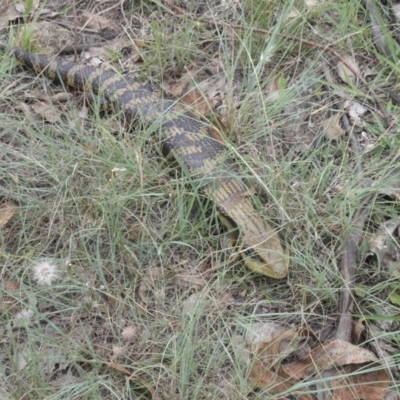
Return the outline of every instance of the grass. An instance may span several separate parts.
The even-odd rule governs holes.
[[[3,288],[1,292],[0,398],[9,399],[171,399],[296,398],[298,388],[315,392],[322,378],[300,383],[283,394],[267,394],[267,390],[252,391],[247,382],[251,367],[245,363],[244,336],[258,322],[275,322],[285,327],[304,326],[321,336],[336,322],[341,282],[340,265],[343,248],[355,214],[368,194],[377,195],[363,232],[357,278],[356,313],[366,319],[362,340],[367,348],[373,349],[390,369],[392,390],[399,392],[399,307],[390,300],[399,292],[398,227],[388,245],[390,252],[376,256],[368,248],[381,223],[393,218],[398,221],[399,203],[381,188],[394,185],[386,178],[397,162],[399,142],[397,121],[388,129],[362,86],[342,84],[333,70],[338,61],[329,54],[280,36],[296,37],[330,45],[340,52],[354,55],[363,66],[375,69],[369,85],[384,91],[397,85],[398,65],[378,55],[374,47],[368,18],[358,2],[323,2],[311,9],[292,2],[246,0],[192,5],[187,12],[248,27],[244,30],[215,29],[167,14],[160,2],[125,3],[125,15],[114,9],[104,13],[132,37],[143,38],[147,47],[138,49],[144,61],[132,67],[140,77],[159,83],[177,79],[189,69],[196,70],[195,85],[215,84],[206,68],[225,80],[216,111],[228,127],[227,142],[241,174],[255,189],[259,212],[279,229],[292,254],[288,279],[277,281],[253,274],[223,249],[225,233],[215,217],[215,209],[196,193],[196,188],[163,159],[152,128],[137,126],[130,132],[119,117],[101,111],[97,103],[84,119],[81,99],[76,94],[63,104],[48,100],[54,122],[48,123],[30,109],[32,90],[50,95],[61,88],[12,66],[17,64],[5,54],[0,57],[0,159],[1,199],[14,201],[18,210],[0,232],[0,251]],[[340,89],[349,101],[358,101],[368,109],[364,134],[355,133],[362,146],[359,154],[353,151],[347,134],[333,141],[324,138],[324,121],[337,112],[334,89]],[[45,261],[55,266],[58,277],[46,286],[33,274]],[[277,81],[279,97],[270,103],[266,92]],[[337,83],[328,84],[322,69],[330,65]],[[268,38],[251,30],[259,26],[273,31]],[[399,107],[388,102],[385,107],[396,116]],[[65,9],[65,20],[72,22],[72,9]],[[86,9],[95,13],[101,11],[90,3]],[[7,30],[3,30],[2,42],[9,40]],[[107,9],[113,2],[98,5]]]

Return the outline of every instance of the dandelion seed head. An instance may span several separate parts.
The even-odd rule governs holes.
[[[32,278],[38,285],[43,286],[50,286],[58,279],[60,275],[60,271],[58,266],[53,260],[45,259],[35,262],[32,267]]]
[[[131,326],[126,326],[122,331],[121,335],[123,340],[127,342],[132,342],[136,339],[138,335],[138,331],[135,327]]]
[[[15,320],[25,321],[28,322],[33,318],[34,314],[33,310],[29,309],[23,309],[14,316]]]

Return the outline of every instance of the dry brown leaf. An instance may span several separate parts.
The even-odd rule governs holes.
[[[32,105],[32,109],[37,113],[41,115],[46,121],[50,122],[54,122],[58,121],[59,117],[59,115],[56,110],[54,106],[44,102],[37,102],[33,104]]]
[[[179,80],[179,81],[172,84],[164,87],[165,92],[175,97],[179,97],[183,96],[185,92],[190,79],[192,79],[195,73],[195,71],[189,71],[182,75],[182,76]]]
[[[85,60],[90,60],[92,65],[96,66],[96,67],[102,64],[102,60],[109,58],[109,56],[112,52],[110,51],[108,47],[91,47],[85,51],[84,56]],[[95,59],[95,61],[92,60]]]
[[[207,298],[207,294],[203,292],[196,292],[189,296],[182,304],[182,311],[183,315],[192,315],[196,314],[196,309],[202,310],[204,306],[205,308],[206,306]],[[203,303],[203,305],[200,304]]]
[[[19,18],[24,17],[27,12],[29,16],[33,16],[39,8],[39,0],[33,0],[31,7],[28,10],[26,7],[27,1],[19,1],[15,2],[8,0],[1,0],[0,11],[0,28],[5,27],[8,21],[13,21]]]
[[[185,91],[186,88],[188,84],[188,82],[184,80],[181,80],[171,85],[165,86],[165,92],[175,97],[181,97]]]
[[[8,297],[3,298],[3,301],[0,301],[0,313],[3,313],[8,312],[11,314],[15,315],[21,311],[21,306],[17,300],[15,298],[6,296]],[[14,280],[6,280],[3,286],[5,291],[15,291],[20,289],[20,283]]]
[[[346,131],[341,128],[340,123],[341,114],[338,113],[325,120],[323,125],[324,127],[324,135],[326,139],[331,140],[335,140],[342,136],[345,132]]]
[[[16,205],[11,201],[7,201],[2,204],[0,204],[0,228],[4,227],[14,214],[17,210]]]
[[[256,361],[253,365],[250,372],[249,379],[252,388],[260,388],[260,389],[268,387],[268,392],[271,394],[283,392],[293,386],[297,382],[292,379],[279,376],[277,374],[271,367],[267,366],[261,361]]]
[[[221,133],[222,132],[226,135],[227,132],[226,127],[224,127],[218,117],[217,118],[218,121],[217,121],[211,125],[208,126],[209,130],[210,133],[215,140],[223,144],[225,143],[225,140]]]
[[[134,43],[137,47],[146,47],[144,42],[138,39],[133,39],[133,43],[132,43],[132,39],[125,36],[122,36],[110,43],[111,44],[107,47],[111,47],[114,51],[121,51],[125,49],[132,49]]]
[[[210,104],[210,108],[212,109],[222,102],[224,101],[227,82],[226,75],[221,73],[216,75],[201,82],[196,86],[204,96],[208,100]]]
[[[363,128],[365,124],[362,118],[366,112],[367,110],[364,106],[359,103],[355,102],[352,102],[350,106],[348,108],[348,113],[350,121],[350,122],[353,126],[357,126],[361,128]]]
[[[47,94],[39,90],[34,90],[24,93],[24,98],[26,99],[38,101],[36,100],[48,102],[47,101],[63,103],[71,99],[72,97],[72,93],[67,92],[63,91],[56,93],[50,96]]]
[[[2,1],[0,5],[0,29],[1,29],[7,26],[8,22],[9,21],[15,19],[15,18],[11,19],[8,17],[10,17],[9,13],[10,7],[13,7],[13,8],[15,12],[15,9],[12,5],[12,4],[11,0],[2,0]]]
[[[388,250],[387,244],[389,239],[391,238],[394,232],[398,226],[398,224],[395,219],[391,219],[386,221],[380,225],[377,233],[370,241],[369,246],[369,250],[374,253],[378,253],[382,254]]]
[[[278,338],[286,332],[285,328],[278,324],[271,322],[265,323],[256,323],[249,326],[245,337],[246,343],[249,348],[251,352],[258,352],[260,348],[272,342]]]
[[[20,284],[17,281],[13,280],[6,280],[4,283],[4,290],[11,291],[18,290],[20,288]]]
[[[136,379],[149,391],[152,396],[151,398],[154,400],[160,400],[160,397],[156,394],[154,389],[151,383],[150,383],[145,379],[141,377],[139,369],[134,372],[131,372],[128,370],[123,366],[122,365],[115,362],[109,362],[103,361],[102,363],[107,366],[116,370],[123,373],[129,377],[129,379]]]
[[[334,399],[347,400],[359,398],[366,400],[379,400],[383,398],[389,383],[389,374],[383,370],[378,370],[373,372],[357,373],[349,377],[342,377],[355,372],[359,372],[362,367],[375,365],[380,368],[375,355],[367,350],[338,339],[329,341],[313,350],[303,360],[280,365],[280,359],[282,359],[282,342],[288,347],[286,340],[295,338],[295,331],[287,331],[272,342],[264,343],[259,355],[263,357],[254,363],[249,378],[253,387],[270,389],[270,393],[277,393],[290,388],[300,380],[334,367],[339,371],[335,374],[339,377],[331,382],[334,390]],[[266,351],[269,357],[266,361]],[[304,394],[303,399],[308,398]]]
[[[150,302],[151,299],[148,295],[148,291],[154,288],[157,282],[165,276],[165,270],[160,267],[155,267],[153,266],[148,269],[145,277],[141,281],[139,287],[138,294],[140,298],[145,304]]]
[[[107,57],[106,55],[107,51],[103,48],[96,48],[92,47],[87,51],[85,51],[83,55],[85,60],[87,64],[93,66],[97,68],[103,63],[103,59]]]
[[[191,91],[184,95],[182,102],[198,112],[199,113],[204,116],[208,114],[211,110],[210,102],[196,89],[191,90]]]
[[[369,372],[352,374],[359,371],[360,366],[356,365],[350,365],[343,368],[343,371],[339,371],[336,375],[353,374],[348,377],[340,377],[331,382],[331,386],[334,391],[333,399],[338,400],[351,400],[361,398],[364,400],[381,400],[385,395],[390,382],[388,371],[382,369]]]
[[[119,346],[114,344],[113,346],[112,344],[112,354],[110,358],[111,360],[115,360],[118,359],[119,355],[120,356],[127,352],[125,351],[127,350],[125,346]]]
[[[114,362],[107,362],[103,361],[103,365],[104,364],[118,371],[123,373],[128,376],[130,376],[133,374],[126,369],[126,368],[119,364]]]
[[[38,0],[33,0],[31,6],[28,10],[27,6],[27,2],[25,1],[18,1],[14,6],[16,10],[16,11],[20,13],[20,17],[25,16],[25,15],[28,11],[30,16],[34,15],[39,6],[40,1]]]
[[[288,364],[282,365],[283,370],[291,377],[298,379],[302,379],[309,376],[313,375],[318,372],[334,367],[339,367],[351,364],[361,364],[378,361],[377,357],[370,351],[351,344],[345,340],[335,339],[327,342],[312,350],[310,354],[303,360],[293,362]]]
[[[382,194],[389,196],[393,196],[397,199],[396,200],[400,201],[400,167],[394,167],[392,171],[389,172],[383,183],[379,188],[379,193]]]
[[[25,113],[30,115],[32,114],[32,110],[31,110],[29,105],[21,101],[18,101],[17,104],[18,104],[18,108],[24,112]]]
[[[11,5],[7,11],[6,18],[7,21],[13,21],[21,17],[20,13],[19,13],[13,5]],[[3,19],[3,23],[5,26],[4,22],[5,22]]]
[[[87,11],[82,12],[81,21],[81,25],[85,26],[87,28],[92,29],[96,31],[101,31],[107,28],[115,26],[114,22],[106,18],[96,14],[93,14]]]
[[[280,364],[281,360],[293,352],[297,350],[299,337],[296,329],[286,330],[280,325],[273,323],[262,323],[252,325],[246,335],[246,342],[251,352],[257,354],[257,359],[253,364],[249,376],[250,387],[267,389],[270,394],[277,393],[287,390],[297,383],[297,380],[290,377],[280,368]],[[299,394],[299,398],[303,400],[313,399],[312,397],[303,394]]]
[[[211,102],[202,94],[198,88],[193,88],[187,91],[189,81],[192,79],[195,74],[195,71],[191,70],[182,75],[181,79],[177,82],[171,85],[165,85],[164,88],[165,92],[175,97],[182,97],[182,103],[187,105],[194,109],[202,115],[208,114],[211,109]]]
[[[347,83],[349,79],[353,81],[356,79],[356,74],[359,75],[360,73],[356,60],[350,55],[346,55],[342,57],[346,63],[346,65],[342,62],[339,63],[337,67],[337,71],[339,76],[342,80],[343,82]],[[348,64],[351,68],[350,70],[347,66]]]
[[[360,337],[365,328],[364,323],[365,319],[361,318],[358,319],[358,320],[353,323],[353,329],[354,343],[358,344],[359,342]]]
[[[182,272],[184,273],[177,273],[177,274],[173,276],[172,281],[175,285],[187,288],[191,287],[202,288],[207,284],[208,280],[207,280],[201,275],[193,273],[187,272],[188,273]]]
[[[267,96],[266,96],[265,100],[270,103],[272,103],[278,100],[281,96],[281,92],[279,83],[281,78],[282,77],[278,76],[270,82],[266,89]]]
[[[380,53],[389,59],[393,57],[386,38],[387,33],[383,31],[381,24],[385,19],[384,14],[381,14],[378,6],[374,5],[375,2],[372,0],[365,0],[364,3],[369,16],[370,24],[371,22],[372,33],[374,41],[375,46]]]
[[[12,0],[2,0],[2,1],[0,5],[0,18],[4,17],[7,11],[7,10],[12,3]]]
[[[249,380],[252,388],[264,389],[267,388],[269,394],[274,394],[283,392],[289,389],[297,383],[296,379],[292,379],[287,377],[280,376],[274,371],[270,367],[266,367],[262,361],[256,361],[252,367],[249,376]],[[298,398],[301,400],[311,400],[314,398],[310,395],[298,393]]]

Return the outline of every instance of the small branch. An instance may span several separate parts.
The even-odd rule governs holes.
[[[72,7],[74,22],[74,61],[77,62],[78,58],[78,42],[77,23],[77,18],[76,5],[75,0],[73,0],[72,3]]]
[[[352,324],[352,315],[354,304],[355,274],[355,267],[357,262],[358,244],[369,212],[371,207],[370,204],[373,197],[371,194],[364,201],[365,206],[361,206],[356,213],[353,219],[353,226],[350,231],[347,238],[342,259],[341,269],[343,282],[340,294],[340,315],[337,327],[334,338],[351,342]]]
[[[363,1],[369,14],[371,22],[373,35],[376,48],[377,48],[380,53],[393,61],[393,58],[390,52],[388,44],[387,44],[384,32],[383,32],[379,22],[380,21],[380,17],[377,10],[375,4],[370,0]]]

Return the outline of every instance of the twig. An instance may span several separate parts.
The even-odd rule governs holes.
[[[96,47],[100,47],[104,46],[105,42],[94,42],[92,43],[85,43],[77,45],[76,42],[74,45],[66,46],[60,49],[57,53],[57,55],[67,55],[71,54],[78,53],[78,54],[89,49],[89,48]]]
[[[373,195],[369,195],[364,201],[364,204],[357,211],[353,219],[353,226],[348,235],[342,258],[341,269],[343,281],[340,296],[340,315],[337,328],[335,334],[335,338],[351,342],[352,324],[352,315],[354,303],[355,271],[355,267],[357,260],[358,244],[362,233],[362,229],[364,225],[371,207],[370,205]]]
[[[380,20],[378,12],[374,3],[370,0],[365,0],[363,2],[369,14],[371,22],[373,35],[376,48],[377,48],[380,53],[393,61],[393,58],[390,52],[388,44],[387,44],[384,32],[383,32],[379,22]]]
[[[355,272],[359,235],[365,222],[365,218],[361,207],[356,213],[353,219],[356,225],[350,230],[343,253],[341,268],[341,272],[343,280],[342,286],[340,292],[340,303],[339,310],[340,314],[336,331],[335,332],[335,338],[345,340],[351,342],[352,318],[354,290]],[[349,137],[351,148],[357,156],[361,153],[358,140],[346,115],[343,111],[341,118],[343,126]],[[326,81],[332,83],[333,79],[329,69],[324,65],[324,73]],[[362,173],[362,164],[359,158],[356,160],[355,173],[359,175]],[[342,111],[345,103],[340,100],[338,96],[333,95],[333,98],[338,101],[337,107]]]
[[[78,43],[77,24],[77,18],[76,5],[75,0],[73,0],[72,3],[72,7],[74,23],[74,61],[77,62],[78,58]]]
[[[343,113],[341,118],[343,126],[346,131],[348,135],[350,140],[350,144],[352,149],[356,155],[359,155],[361,151],[359,142],[357,136],[354,132],[353,128],[350,124],[349,120],[346,114],[344,113]],[[357,158],[356,163],[355,170],[356,174],[360,175],[362,173],[363,167],[360,158]]]

